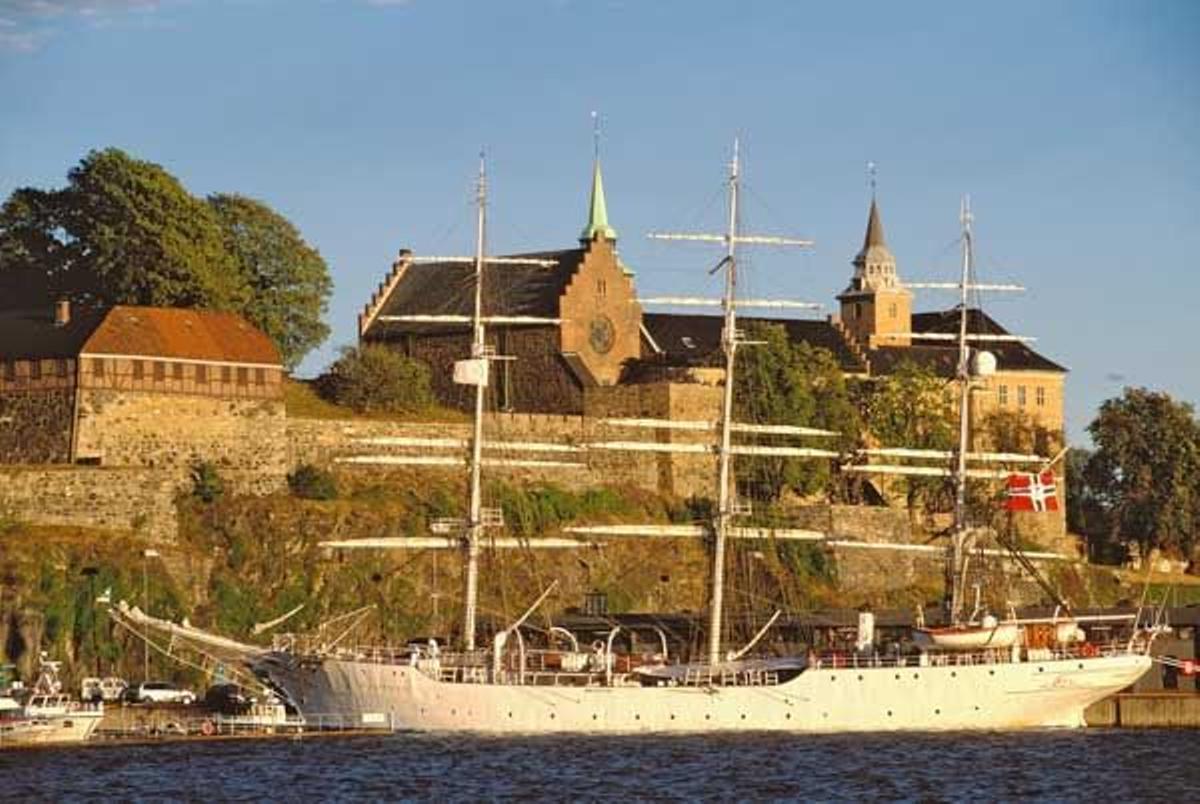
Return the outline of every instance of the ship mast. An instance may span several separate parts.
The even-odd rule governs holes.
[[[718,454],[718,505],[715,519],[708,624],[708,660],[711,666],[719,662],[723,621],[724,575],[727,532],[731,517],[731,478],[732,412],[737,344],[735,303],[737,279],[736,255],[739,189],[739,144],[735,138],[729,178],[729,214],[726,238],[725,285],[722,301],[724,320],[722,335],[722,347],[725,357],[725,377],[720,425],[720,446]]]
[[[722,349],[725,359],[725,374],[721,415],[717,425],[720,436],[718,448],[717,508],[711,524],[713,541],[711,563],[707,658],[709,665],[720,664],[723,624],[726,542],[731,533],[737,506],[732,469],[732,457],[739,449],[732,444],[732,434],[738,427],[733,420],[733,404],[737,347],[747,342],[739,337],[736,325],[736,307],[743,303],[737,299],[737,244],[790,246],[811,246],[813,241],[790,238],[746,235],[739,234],[740,144],[735,138],[728,182],[728,219],[726,232],[722,235],[704,234],[650,233],[651,239],[724,243],[726,255],[712,272],[725,268],[725,287],[720,303],[723,312]],[[742,447],[741,451],[750,455],[748,448]],[[686,304],[694,300],[682,299]],[[760,307],[764,302],[754,301]]]
[[[960,320],[959,325],[957,379],[959,386],[959,434],[954,481],[955,485],[955,502],[953,531],[951,535],[950,610],[951,624],[958,624],[962,619],[967,535],[966,510],[967,455],[969,449],[971,377],[970,352],[967,341],[968,317],[968,297],[972,267],[972,239],[969,197],[964,197],[960,210],[960,221],[962,228],[962,265],[960,287]]]
[[[481,477],[483,440],[483,418],[487,386],[485,382],[476,382],[475,387],[474,413],[469,470],[469,507],[464,540],[465,563],[464,570],[462,637],[465,651],[474,650],[477,614],[480,539],[483,530]],[[485,245],[487,191],[485,158],[481,152],[476,192],[477,216],[472,327],[473,334],[471,357],[479,365],[488,368],[484,326],[482,314],[484,253]]]

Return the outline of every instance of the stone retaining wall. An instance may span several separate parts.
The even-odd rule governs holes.
[[[53,467],[0,467],[0,514],[31,524],[80,526],[133,532],[153,541],[171,541],[177,536],[177,519],[174,501],[177,491],[186,480],[182,474],[149,468],[115,468],[57,466]]]

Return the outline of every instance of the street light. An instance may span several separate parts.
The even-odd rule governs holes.
[[[95,672],[97,677],[101,675],[100,660],[96,630],[97,612],[95,586],[95,580],[96,576],[99,572],[98,568],[94,566],[86,566],[81,569],[81,574],[89,579],[89,593],[92,610],[91,615],[91,638],[95,664]]]
[[[160,556],[159,552],[151,548],[147,548],[142,551],[143,561],[143,613],[148,614],[148,567],[149,559],[156,558]],[[143,682],[149,682],[149,640],[147,634],[143,634]]]

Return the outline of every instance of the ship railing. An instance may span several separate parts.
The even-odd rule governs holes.
[[[294,736],[317,732],[334,733],[395,731],[396,726],[391,716],[383,713],[371,718],[349,713],[308,713],[303,716],[292,714],[276,718],[268,718],[210,713],[184,714],[166,711],[145,714],[140,712],[127,717],[116,717],[101,724],[91,738],[95,741],[145,740],[167,740],[179,738],[206,738]]]
[[[1126,655],[1131,651],[1126,641],[1113,639],[1105,642],[1088,642],[1040,647],[1016,646],[969,651],[928,651],[914,654],[846,651],[828,651],[810,654],[809,666],[815,669],[852,668],[856,669],[988,665],[1043,661],[1070,660]]]

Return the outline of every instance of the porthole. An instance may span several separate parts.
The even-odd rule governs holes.
[[[919,675],[918,673],[914,673],[913,676],[914,679],[919,679]]]
[[[830,680],[835,682],[837,680],[837,676],[835,675],[831,675],[830,678]]]
[[[894,716],[893,715],[892,709],[887,711],[887,716],[890,717]]]
[[[555,713],[550,713],[549,717],[550,717],[551,720],[555,719],[556,717]]]
[[[592,717],[593,721],[597,721],[598,720],[598,716],[597,714],[593,714]]]
[[[951,675],[952,678],[958,677],[956,671],[951,671],[950,675]]]
[[[1084,669],[1084,665],[1083,663],[1079,663],[1078,666],[1079,669]]]
[[[513,712],[509,711],[511,712],[508,712],[508,716],[510,719],[513,718]]]
[[[1039,673],[1044,672],[1044,667],[1039,666],[1038,669]]]
[[[901,675],[898,673],[893,677],[897,680],[899,680],[901,679]]]
[[[995,675],[995,671],[993,670],[989,670],[989,675],[993,676]]]
[[[861,675],[856,676],[859,681],[863,681],[864,679],[863,675],[859,674]]]
[[[746,716],[745,714],[741,714],[740,719],[744,721],[745,719],[746,721]]]
[[[934,710],[935,715],[940,715],[941,713],[941,712],[940,708]]]
[[[669,716],[670,720],[674,721],[676,718],[677,717],[673,714],[670,714]]]
[[[705,717],[705,719],[706,721],[711,720],[711,715],[706,714]]]
[[[635,720],[640,721],[640,714],[635,714]]]
[[[790,720],[792,716],[790,712],[785,714],[785,719]]]

